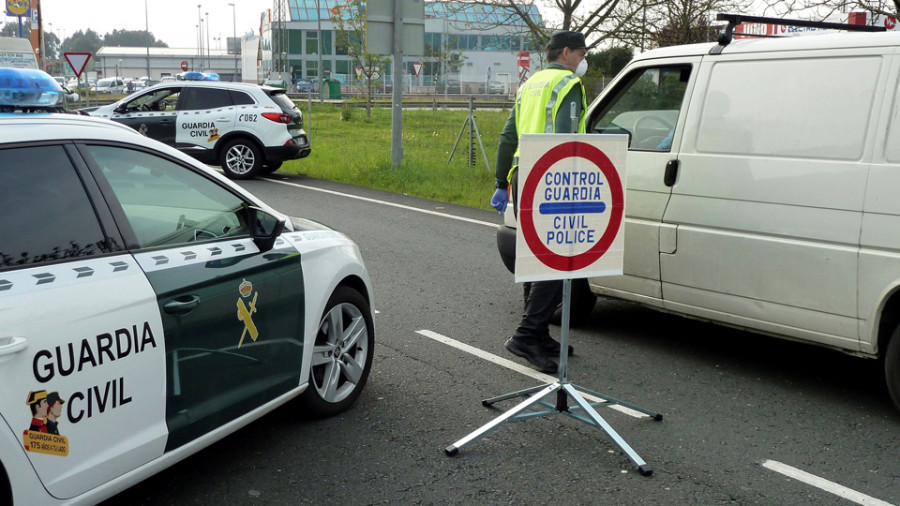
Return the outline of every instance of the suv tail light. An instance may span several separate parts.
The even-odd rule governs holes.
[[[292,119],[289,114],[272,112],[267,112],[262,114],[265,118],[278,123],[290,124]]]

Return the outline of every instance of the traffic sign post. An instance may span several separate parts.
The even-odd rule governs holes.
[[[567,377],[567,369],[572,279],[622,274],[624,260],[625,162],[627,151],[627,135],[544,134],[522,134],[520,141],[518,212],[516,281],[563,280],[563,292],[558,381],[484,400],[484,406],[523,396],[524,401],[444,450],[447,455],[456,455],[462,446],[480,438],[508,421],[561,413],[600,429],[620,451],[626,454],[641,475],[648,476],[654,471],[596,411],[595,407],[623,406],[661,421],[662,415],[569,383]],[[555,393],[555,403],[543,400]],[[547,409],[538,411],[528,409],[539,406]],[[569,398],[577,405],[568,406]]]

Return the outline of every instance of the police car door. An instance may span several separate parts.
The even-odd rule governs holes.
[[[218,88],[211,84],[202,83],[196,86],[185,86],[178,103],[178,123],[176,131],[176,147],[203,160],[208,160],[210,157],[201,152],[214,150],[220,138],[234,129],[236,110],[230,94],[227,89]]]
[[[16,445],[27,457],[50,495],[64,499],[76,496],[163,455],[166,438],[165,413],[165,350],[162,325],[154,291],[134,259],[124,251],[110,212],[71,144],[42,144],[0,149],[0,196],[5,212],[0,224],[0,392],[3,419]],[[13,456],[5,438],[0,437],[5,458]]]
[[[678,153],[687,104],[694,81],[693,76],[701,56],[639,62],[628,66],[591,106],[588,121],[588,132],[598,133],[627,134],[629,138],[626,179],[625,254],[623,275],[591,279],[592,287],[619,297],[639,300],[649,304],[648,296],[661,306],[662,293],[659,256],[673,246],[668,239],[672,235],[663,222],[663,215],[669,200],[678,164]]]
[[[156,292],[165,334],[167,381],[166,418],[170,435],[165,449],[174,449],[235,419],[299,386],[303,337],[303,281],[299,254],[284,241],[279,241],[273,250],[261,251],[249,236],[248,203],[209,177],[175,161],[135,149],[94,145],[85,147],[110,186],[121,209],[125,240]]]
[[[174,85],[166,88],[160,88],[140,94],[117,108],[109,118],[115,121],[125,124],[133,128],[143,135],[172,146],[175,144],[176,121],[177,117],[176,106],[181,87]]]

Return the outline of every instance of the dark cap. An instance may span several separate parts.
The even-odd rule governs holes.
[[[58,402],[61,404],[65,403],[65,400],[61,398],[59,393],[55,391],[51,392],[47,395],[47,400],[49,404],[53,404],[54,402]]]
[[[566,47],[575,49],[582,48],[586,48],[585,39],[584,35],[580,32],[566,31],[558,31],[553,34],[547,46],[550,49],[566,48]]]

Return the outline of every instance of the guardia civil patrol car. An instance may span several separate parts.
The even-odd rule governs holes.
[[[0,229],[0,505],[95,504],[220,439],[292,399],[316,415],[331,415],[350,407],[364,387],[372,364],[374,337],[371,282],[357,246],[347,236],[307,220],[286,217],[190,157],[120,124],[83,115],[47,113],[62,96],[58,85],[44,73],[0,68],[0,197],[5,209]]]
[[[288,97],[283,89],[244,83],[209,81],[178,81],[157,84],[114,103],[85,111],[92,115],[111,119],[129,126],[144,135],[175,147],[205,163],[220,165],[227,177],[234,179],[248,179],[277,170],[284,161],[308,156],[311,150],[301,111]]]

